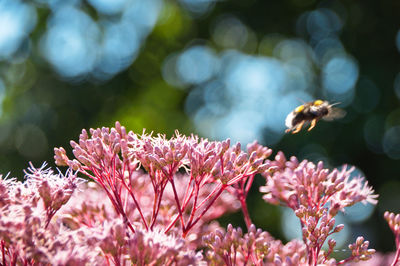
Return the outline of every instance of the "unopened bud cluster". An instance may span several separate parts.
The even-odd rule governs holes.
[[[400,235],[400,214],[397,214],[386,211],[384,214],[384,217],[388,224],[390,228],[393,232],[396,235]]]
[[[397,265],[400,261],[400,214],[397,214],[387,211],[384,214],[384,218],[387,222],[395,237],[396,253],[394,257],[393,262],[391,265]]]
[[[363,237],[362,238],[361,236],[357,238],[355,243],[349,245],[349,249],[350,249],[352,253],[353,261],[357,262],[358,261],[365,261],[370,259],[375,252],[375,249],[368,249],[369,245],[369,241],[365,241]]]

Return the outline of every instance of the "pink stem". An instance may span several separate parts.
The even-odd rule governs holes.
[[[185,196],[185,200],[183,202],[182,206],[182,210],[184,210],[187,206],[187,205],[192,197],[193,197],[193,194],[194,186],[190,186],[190,188],[191,188],[189,193],[188,196]]]
[[[193,176],[191,175],[190,174],[190,179],[187,186],[183,202],[182,209],[185,209],[187,204],[192,196],[193,188],[193,186],[191,184],[193,180]]]
[[[122,215],[123,219],[123,221],[134,234],[135,232],[135,231],[131,223],[130,223],[126,213],[123,208],[121,200],[120,195],[119,196],[115,190],[114,189],[114,193],[115,199],[120,210],[120,214]]]
[[[152,223],[150,225],[150,229],[153,229],[154,225],[155,225],[156,219],[157,218],[161,203],[163,194],[164,191],[167,183],[165,182],[163,183],[161,183],[160,186],[158,196],[157,194],[158,201],[155,207],[156,208],[155,213],[153,209],[153,212],[154,216],[152,218]]]
[[[5,254],[5,244],[4,240],[1,240],[1,247],[2,253],[3,265],[6,265]]]
[[[210,199],[216,191],[222,187],[222,186],[221,182],[220,184],[218,184],[208,196],[200,203],[198,207],[202,206],[202,205]],[[224,185],[225,187],[227,186],[225,185]]]
[[[189,220],[187,224],[191,224],[194,218],[195,214],[197,210],[197,204],[199,188],[197,184],[195,184],[195,192],[194,201],[191,213]],[[186,228],[183,228],[183,232],[185,229]]]
[[[185,238],[187,234],[190,230],[201,218],[209,209],[215,201],[225,189],[227,186],[226,184],[222,184],[222,186],[220,186],[220,189],[214,197],[209,203],[207,206],[202,212],[194,221],[193,223],[187,224],[186,230],[183,233],[183,237]]]
[[[247,182],[245,190],[245,195],[247,198],[247,193],[248,193],[251,187],[254,180],[255,175],[254,174],[250,176]]]
[[[177,213],[177,215],[175,215],[175,217],[170,223],[167,227],[164,232],[166,233],[170,232],[169,231],[179,218],[180,217]]]
[[[145,226],[147,232],[148,230],[148,226],[144,216],[137,200],[131,188],[132,186],[131,176],[132,174],[130,170],[130,168],[128,165],[128,170],[129,174],[128,178],[129,178],[130,187],[129,188],[125,181],[123,177],[124,176],[121,176],[122,184],[124,185],[132,199],[133,199],[134,203],[140,214],[142,220]]]
[[[242,211],[247,228],[249,229],[252,224],[252,223],[248,210],[245,197],[241,197],[243,198],[239,199],[240,201]]]
[[[340,261],[336,264],[339,265],[349,262],[347,261],[350,261],[354,259],[354,256],[352,256],[348,258]]]
[[[245,222],[248,229],[249,229],[252,223],[247,206],[246,200],[247,196],[248,193],[250,189],[254,179],[254,175],[255,174],[251,175],[247,181],[245,188],[244,187],[245,183],[243,183],[243,187],[239,190],[239,200],[241,204],[241,207]]]
[[[178,208],[179,215],[180,217],[182,230],[186,229],[185,228],[184,219],[183,221],[183,216],[180,204],[178,196],[176,190],[174,182],[172,178],[171,177],[170,182],[171,184],[173,189],[174,195],[175,200]]]
[[[152,215],[150,225],[150,229],[152,229],[154,225],[156,219],[157,205],[158,207],[159,198],[160,196],[158,192],[157,194],[158,190],[159,189],[155,190],[153,205]]]

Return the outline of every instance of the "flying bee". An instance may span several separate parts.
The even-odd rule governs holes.
[[[293,111],[286,116],[285,124],[288,129],[286,129],[285,133],[291,132],[294,134],[298,133],[302,128],[305,123],[308,122],[311,124],[307,131],[312,130],[320,119],[331,121],[334,119],[340,118],[344,116],[346,113],[343,109],[332,107],[340,103],[331,104],[327,101],[319,100],[314,101],[305,103],[299,106]]]

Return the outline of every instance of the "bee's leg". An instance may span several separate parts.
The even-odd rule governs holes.
[[[294,134],[295,134],[299,132],[302,128],[305,122],[306,121],[301,121],[296,127],[296,129],[291,133]]]
[[[311,131],[316,125],[317,119],[316,118],[311,121],[311,125],[308,130],[309,131]]]

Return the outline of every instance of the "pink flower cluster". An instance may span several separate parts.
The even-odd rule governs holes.
[[[360,202],[376,204],[376,196],[371,187],[360,177],[351,177],[352,169],[332,170],[324,169],[323,163],[314,164],[307,161],[299,162],[293,157],[288,161],[280,151],[273,160],[268,159],[273,151],[255,142],[248,145],[244,152],[239,143],[231,146],[229,139],[221,142],[181,135],[177,132],[169,139],[162,135],[128,132],[117,122],[114,128],[91,129],[89,133],[83,129],[78,142],[70,141],[75,159],[69,159],[64,148],[55,148],[56,164],[70,167],[65,175],[55,174],[50,169],[30,167],[26,173],[26,181],[22,183],[10,178],[0,179],[0,264],[5,265],[36,265],[40,264],[63,265],[303,265],[335,265],[368,260],[375,251],[368,248],[369,242],[360,237],[350,246],[351,256],[339,261],[331,257],[336,245],[333,235],[343,229],[343,225],[335,225],[335,216],[346,207]],[[253,225],[246,202],[247,196],[257,173],[264,176],[266,184],[260,189],[266,202],[290,207],[299,218],[304,240],[293,240],[285,244]],[[247,233],[230,225],[225,230],[215,220],[224,214],[241,209],[247,228]],[[392,214],[384,215],[398,237],[398,219]],[[77,176],[78,172],[95,182],[85,182]],[[328,245],[327,251],[321,248],[326,241]]]
[[[384,217],[393,233],[395,236],[396,253],[393,260],[392,266],[398,265],[400,257],[400,214],[397,214],[386,211],[384,214]]]
[[[50,169],[45,169],[43,165],[40,169],[34,169],[32,165],[26,173],[26,179],[24,183],[20,182],[13,178],[4,178],[0,175],[0,264],[5,265],[32,265],[38,262],[42,264],[64,265],[68,263],[78,263],[83,264],[90,261],[91,256],[95,256],[95,250],[88,249],[84,239],[82,239],[78,233],[65,229],[62,223],[55,221],[51,222],[54,215],[71,197],[73,193],[82,180],[70,171],[64,176],[60,174],[54,174]]]
[[[264,160],[272,153],[267,149],[255,143],[250,148],[251,154],[243,152],[239,143],[231,147],[229,139],[221,142],[210,141],[193,136],[187,137],[176,132],[175,136],[169,139],[162,135],[154,137],[144,133],[140,136],[132,132],[128,132],[117,122],[115,128],[90,129],[90,137],[84,129],[77,143],[72,141],[73,152],[76,159],[69,160],[63,148],[55,149],[55,160],[58,165],[67,165],[94,180],[103,188],[117,213],[121,216],[131,232],[135,232],[133,223],[140,221],[146,230],[151,230],[157,225],[162,225],[166,233],[171,230],[176,231],[178,227],[184,238],[198,222],[203,223],[209,210],[225,191],[229,191],[243,201],[243,192],[240,187],[249,179],[253,179],[254,175],[268,170],[269,166]],[[138,179],[138,173],[144,174],[138,169],[143,169],[145,177]],[[217,218],[215,212],[209,211],[213,214],[213,219]],[[170,192],[166,195],[167,184]],[[187,174],[179,174],[184,170]],[[128,212],[136,213],[129,216]],[[146,189],[137,189],[144,186]]]
[[[284,246],[281,241],[275,239],[268,233],[257,228],[253,225],[250,226],[247,233],[244,235],[241,228],[234,229],[232,225],[228,225],[226,234],[220,230],[203,237],[203,241],[209,249],[206,255],[207,261],[213,265],[296,265],[305,265],[306,253],[305,245],[297,240],[292,240]]]
[[[335,169],[332,171],[323,168],[323,163],[319,162],[316,166],[314,163],[306,161],[298,162],[294,156],[288,161],[281,151],[270,164],[276,168],[272,174],[270,171],[264,174],[266,178],[266,185],[260,188],[260,192],[264,193],[263,199],[267,202],[273,204],[281,204],[292,209],[300,221],[302,232],[304,242],[306,246],[308,257],[308,264],[313,265],[331,263],[329,257],[337,243],[332,239],[328,240],[329,247],[328,251],[323,251],[322,246],[332,234],[336,233],[342,230],[344,226],[342,224],[335,226],[335,217],[339,211],[344,211],[345,207],[351,206],[359,202],[377,204],[377,196],[367,182],[361,177],[357,177],[351,178],[351,173],[354,169],[349,169],[345,166],[340,170]],[[372,249],[366,249],[368,246],[368,241],[364,242],[362,238],[358,238],[356,244],[348,246],[352,251],[351,257],[337,263],[341,264],[351,260],[369,259],[375,251]]]

